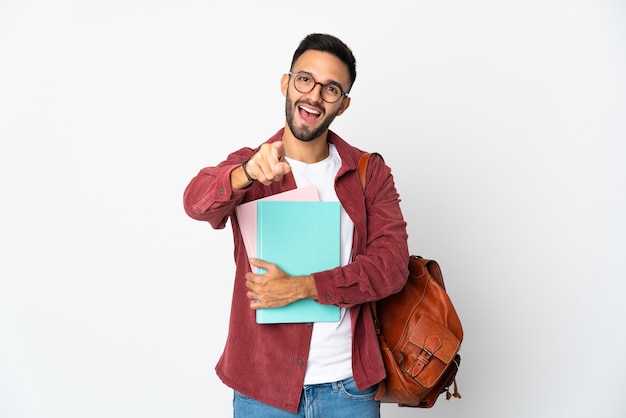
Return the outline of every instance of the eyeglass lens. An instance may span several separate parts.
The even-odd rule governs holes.
[[[295,89],[301,93],[310,93],[318,83],[322,86],[321,93],[323,100],[329,103],[333,103],[339,100],[343,94],[341,87],[334,83],[323,84],[316,82],[310,74],[302,73],[295,73],[297,74],[293,74]]]

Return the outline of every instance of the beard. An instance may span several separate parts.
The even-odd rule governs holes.
[[[325,118],[321,122],[321,124],[316,127],[303,126],[299,127],[295,125],[295,114],[298,110],[298,103],[293,103],[290,98],[288,92],[286,96],[285,108],[286,120],[289,128],[294,136],[298,139],[305,142],[311,141],[317,138],[327,130],[337,115],[338,110],[331,114],[327,114]]]

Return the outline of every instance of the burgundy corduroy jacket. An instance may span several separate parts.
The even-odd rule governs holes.
[[[268,187],[256,182],[244,190],[233,190],[230,185],[230,173],[259,149],[244,148],[230,154],[227,159],[216,166],[202,169],[190,182],[184,192],[184,207],[187,214],[194,219],[209,222],[214,229],[223,229],[230,218],[232,224],[236,270],[228,336],[223,353],[216,367],[216,372],[224,384],[245,395],[272,406],[297,413],[306,369],[313,324],[283,324],[259,325],[246,297],[245,274],[250,268],[234,209],[239,204],[295,188],[295,180],[291,173]],[[336,192],[342,205],[354,223],[353,261],[348,265],[313,274],[321,303],[350,308],[352,324],[352,365],[354,379],[361,390],[376,384],[386,376],[368,303],[400,291],[408,276],[408,251],[406,225],[400,207],[400,202],[390,169],[381,158],[372,158],[369,165],[366,192],[362,191],[356,167],[362,151],[348,144],[330,130],[327,140],[335,145],[342,161],[335,183]],[[282,139],[282,128],[266,142],[272,142]],[[211,278],[218,281],[226,278]]]

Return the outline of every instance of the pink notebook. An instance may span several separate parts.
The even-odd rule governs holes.
[[[247,254],[249,258],[257,258],[257,201],[262,200],[287,201],[319,201],[319,196],[315,185],[310,185],[300,188],[293,189],[285,192],[276,194],[257,200],[244,203],[236,207],[235,209]]]

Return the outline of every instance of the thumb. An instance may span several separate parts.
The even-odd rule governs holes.
[[[266,271],[271,268],[274,265],[257,258],[250,258],[249,261],[252,266],[259,268],[265,269]]]

